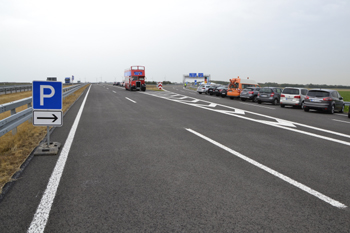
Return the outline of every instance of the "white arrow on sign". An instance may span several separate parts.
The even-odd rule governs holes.
[[[35,110],[37,111],[33,111],[33,125],[36,126],[62,126],[63,123],[62,118],[62,111],[43,111]]]

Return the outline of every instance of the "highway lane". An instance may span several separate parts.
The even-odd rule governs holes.
[[[198,136],[187,130],[190,129],[248,157],[345,205],[350,206],[349,174],[347,153],[349,146],[206,109],[166,99],[164,92],[129,92],[117,87],[93,85],[88,96],[56,195],[46,227],[46,232],[97,232],[111,232],[136,231],[159,232],[178,231],[191,232],[195,231],[216,232],[254,232],[258,231],[277,232],[346,232],[350,229],[348,208],[338,208],[300,189]],[[11,192],[0,204],[1,229],[17,232],[28,229],[48,180],[57,157],[35,157]],[[54,131],[52,137],[57,141],[64,141],[82,100],[79,101],[64,118],[65,126]],[[229,99],[212,100],[232,107],[240,103]],[[273,110],[259,108],[260,114],[268,114]],[[260,120],[264,117],[245,114]],[[248,106],[243,110],[250,111],[253,106]],[[284,114],[277,108],[277,116]],[[202,95],[200,99],[211,99]],[[303,118],[296,114],[296,119]],[[346,142],[350,140],[339,137]],[[301,121],[304,125],[309,121]]]

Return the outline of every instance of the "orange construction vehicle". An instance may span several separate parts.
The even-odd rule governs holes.
[[[235,97],[239,98],[242,90],[248,87],[260,87],[256,81],[248,79],[250,78],[248,77],[247,79],[241,80],[238,75],[238,77],[237,78],[231,79],[227,90],[227,96],[231,99],[235,98]]]

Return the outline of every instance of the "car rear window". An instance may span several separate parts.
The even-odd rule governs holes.
[[[308,92],[308,96],[313,97],[329,97],[330,95],[330,93],[326,91],[320,91],[314,90],[316,91],[311,90]]]
[[[268,88],[261,88],[260,91],[262,93],[272,93],[272,89]]]
[[[282,93],[285,94],[299,94],[299,89],[285,88]]]

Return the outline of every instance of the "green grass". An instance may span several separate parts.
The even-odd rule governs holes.
[[[350,102],[350,91],[339,91],[339,93],[343,98],[345,102]],[[349,106],[346,106],[344,111],[347,112],[349,111]]]

